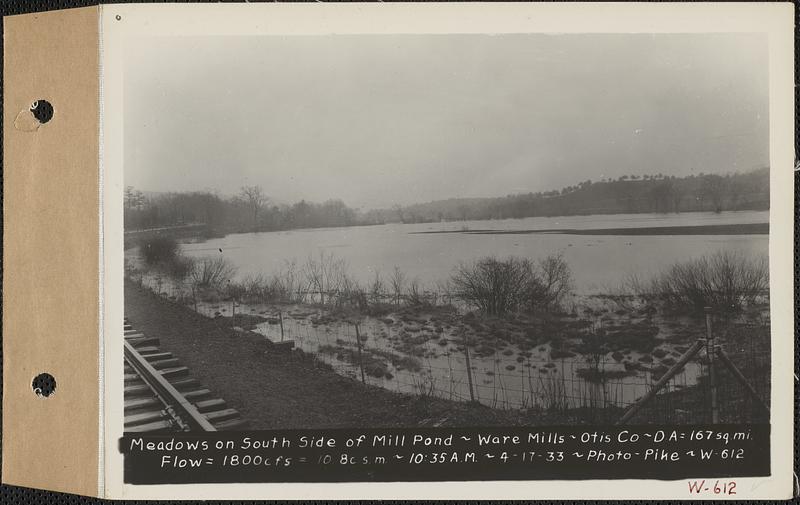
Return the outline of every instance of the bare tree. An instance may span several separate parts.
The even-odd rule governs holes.
[[[267,202],[267,198],[263,192],[262,187],[255,185],[253,186],[242,186],[240,192],[240,196],[246,203],[252,212],[253,226],[254,230],[257,226],[258,220],[258,214],[261,209]]]
[[[135,210],[138,211],[145,205],[146,199],[143,193],[132,186],[126,186],[124,193],[123,215],[125,227],[133,225],[130,221],[131,212]]]
[[[368,303],[367,290],[358,284],[360,283],[343,271],[340,279],[339,286],[335,296],[337,306],[350,306],[362,310],[367,309]]]
[[[380,272],[376,270],[373,280],[370,284],[369,288],[370,292],[370,297],[373,304],[377,306],[382,302],[383,296],[385,292],[385,288],[383,280],[381,277]]]
[[[450,279],[444,279],[436,281],[436,289],[438,293],[438,298],[441,299],[444,304],[452,304],[453,296],[453,288]]]
[[[420,306],[426,304],[426,298],[421,285],[418,278],[414,277],[409,283],[406,298],[410,306]]]
[[[727,191],[728,181],[726,178],[716,174],[709,174],[704,177],[700,189],[704,199],[710,200],[713,206],[713,210],[718,213],[722,211],[725,195]]]
[[[285,260],[283,268],[279,275],[279,283],[283,292],[289,301],[303,302],[305,297],[304,291],[308,288],[301,285],[302,279],[300,269],[296,260]]]
[[[557,254],[548,256],[538,262],[538,270],[535,276],[535,280],[538,280],[542,287],[540,297],[531,300],[532,303],[537,303],[546,310],[554,309],[560,305],[564,297],[569,293],[572,288],[572,279],[571,272],[568,265],[564,259],[562,254]]]
[[[142,191],[136,189],[132,186],[126,186],[125,190],[124,199],[124,207],[126,208],[139,210],[146,203],[146,199]]]
[[[399,305],[401,299],[403,295],[405,283],[405,275],[396,265],[391,276],[390,282],[394,296],[395,305]]]
[[[331,253],[327,254],[321,251],[318,259],[309,256],[304,266],[304,273],[306,278],[306,282],[310,290],[320,294],[320,302],[323,306],[326,302],[326,295],[332,296],[338,293],[346,279],[347,263],[342,259],[337,258]]]

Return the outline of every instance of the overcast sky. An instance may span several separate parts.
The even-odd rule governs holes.
[[[335,36],[156,38],[138,40],[127,49],[125,60],[125,183],[146,191],[218,190],[222,195],[236,193],[241,185],[260,185],[277,202],[339,198],[355,208],[385,207],[455,197],[491,196],[555,189],[585,180],[632,174],[675,174],[743,171],[768,164],[768,94],[766,39],[758,35],[351,35]]]

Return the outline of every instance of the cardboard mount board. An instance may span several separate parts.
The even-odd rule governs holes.
[[[100,266],[99,77],[100,62],[99,7],[13,16],[4,18],[4,128],[3,367],[3,481],[11,484],[90,495],[99,494],[100,416]],[[18,116],[41,98],[50,102],[54,109],[53,119],[33,132],[13,127]],[[56,379],[55,393],[46,398],[37,397],[31,389],[33,379],[44,371]]]
[[[4,92],[3,403],[2,481],[9,484],[107,498],[197,498],[208,499],[259,498],[540,498],[723,498],[714,494],[686,495],[686,479],[631,480],[613,487],[605,480],[459,480],[405,481],[261,481],[209,484],[176,480],[132,482],[125,477],[148,479],[147,472],[127,475],[120,442],[126,434],[123,390],[132,370],[124,368],[123,356],[133,355],[123,336],[123,207],[124,73],[128,48],[143,41],[197,40],[249,42],[259,38],[290,39],[295,35],[470,35],[567,34],[764,33],[769,42],[769,231],[771,342],[771,422],[762,427],[770,438],[766,464],[770,472],[741,477],[738,498],[785,498],[791,495],[793,450],[791,404],[793,342],[784,336],[793,334],[793,294],[788,280],[791,271],[793,130],[792,13],[790,5],[768,4],[464,4],[234,5],[112,5],[4,17]],[[42,395],[34,379],[46,372],[56,380],[52,394]],[[253,470],[237,468],[227,474],[254,476]],[[195,420],[202,429],[215,427],[208,419]],[[182,405],[189,420],[200,410]],[[213,128],[229,128],[223,117]]]

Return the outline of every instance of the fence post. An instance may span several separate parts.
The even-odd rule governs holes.
[[[520,404],[520,408],[524,408],[526,403],[525,380],[525,371],[524,362],[519,362],[520,366],[521,378],[521,396],[519,404]]]
[[[624,415],[617,422],[618,425],[624,424],[630,419],[649,401],[656,396],[657,392],[683,368],[701,349],[705,345],[702,339],[695,342],[684,354],[652,387],[648,392],[632,405]]]
[[[733,375],[762,409],[768,414],[770,413],[769,406],[762,399],[740,371],[721,348],[716,348],[716,354]]]
[[[711,315],[712,307],[705,307],[705,315],[707,336],[706,341],[706,353],[709,363],[709,372],[710,390],[711,402],[712,424],[718,424],[719,420],[719,415],[717,401],[716,379],[714,365],[715,343],[712,330]]]
[[[361,374],[362,383],[365,383],[365,377],[363,365],[362,354],[361,344],[360,337],[359,328],[357,323],[354,323],[356,335],[358,353],[359,365],[360,370]]]
[[[281,335],[281,342],[285,341],[284,340],[284,328],[282,316],[282,311],[279,310],[279,319]]]
[[[466,331],[464,331],[464,348],[466,361],[466,365],[468,380],[470,396],[472,402],[476,401],[475,400],[471,368],[469,351],[468,346],[468,339]]]
[[[235,309],[236,305],[235,298],[236,297],[232,298],[232,327],[236,326],[235,325]]]

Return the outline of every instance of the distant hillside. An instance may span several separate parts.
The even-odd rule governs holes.
[[[284,230],[304,228],[335,227],[401,222],[406,223],[515,218],[546,216],[656,212],[661,213],[698,211],[759,210],[769,209],[769,168],[763,168],[748,173],[724,175],[701,175],[682,178],[655,176],[626,176],[617,180],[587,181],[558,190],[490,198],[456,198],[406,206],[360,212],[335,199],[319,203],[303,201],[287,204],[272,199],[258,186],[244,186],[239,194],[227,198],[207,191],[170,193],[142,192],[130,186],[125,188],[124,207],[125,231],[203,224],[207,234],[215,236],[238,232]]]
[[[370,223],[401,222],[405,223],[465,220],[474,220],[573,215],[631,213],[671,213],[675,212],[741,210],[765,210],[769,208],[769,168],[762,168],[750,172],[724,175],[712,174],[693,175],[682,178],[660,175],[624,176],[616,180],[584,181],[576,185],[553,191],[511,195],[505,197],[449,199],[389,209],[372,210],[362,216],[363,221]]]

